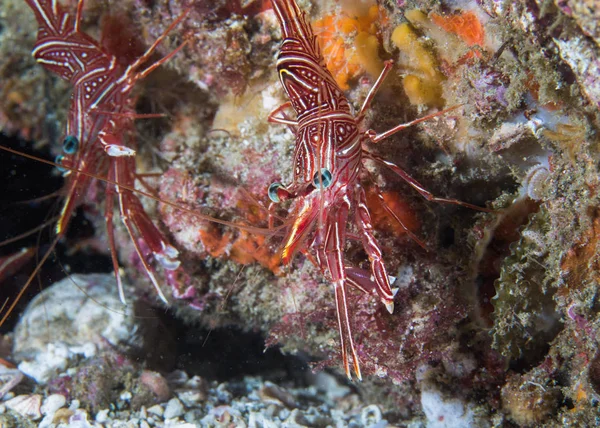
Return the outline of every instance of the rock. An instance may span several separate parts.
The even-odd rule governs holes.
[[[147,409],[148,413],[156,415],[162,417],[164,413],[164,408],[161,406],[157,404]]]
[[[139,338],[135,334],[136,324],[132,305],[124,306],[119,300],[114,274],[98,274],[84,275],[74,274],[48,288],[34,298],[22,316],[15,330],[15,334],[13,351],[16,357],[24,358],[29,355],[45,351],[48,343],[60,342],[83,353],[93,352],[92,348],[84,349],[85,345],[91,343],[95,348],[109,345],[116,346],[121,344],[140,345]]]
[[[91,358],[101,349],[120,346],[141,347],[142,338],[137,333],[139,326],[134,314],[133,306],[123,307],[118,297],[115,277],[111,274],[76,275],[76,274],[53,285],[42,292],[31,302],[23,314],[15,330],[13,353],[16,359],[21,360],[20,369],[39,383],[46,383],[54,374],[66,369],[68,360],[77,357]]]
[[[163,416],[165,420],[172,419],[176,418],[183,415],[185,411],[184,407],[181,401],[177,398],[173,398],[168,402],[165,410]]]
[[[109,409],[105,409],[98,412],[95,417],[96,422],[103,423],[107,422],[108,421],[108,417]]]
[[[511,376],[501,391],[502,405],[505,412],[509,415],[510,419],[520,426],[543,426],[545,422],[556,409],[559,405],[561,396],[559,389],[548,385],[545,386],[536,382],[531,373],[528,374]]]
[[[427,419],[427,428],[457,428],[478,427],[483,426],[475,420],[475,416],[472,405],[457,398],[451,398],[444,396],[439,390],[427,388],[423,390],[421,394],[421,402],[423,410]]]
[[[166,401],[170,397],[171,393],[169,386],[165,378],[159,373],[147,370],[144,370],[140,376],[140,382],[145,386],[153,393],[156,398],[158,402],[162,402]]]
[[[45,398],[42,404],[41,409],[41,413],[44,415],[52,415],[59,409],[65,406],[66,402],[66,398],[60,394],[52,394]]]

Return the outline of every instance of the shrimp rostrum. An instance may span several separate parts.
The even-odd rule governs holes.
[[[347,302],[347,287],[351,284],[366,293],[377,296],[391,314],[394,309],[394,296],[397,289],[393,289],[374,230],[361,178],[368,174],[363,162],[370,160],[387,167],[401,177],[427,200],[461,205],[477,209],[481,208],[457,200],[435,197],[398,166],[368,151],[368,146],[384,139],[407,127],[445,113],[448,109],[397,126],[381,134],[366,128],[364,124],[365,115],[376,92],[391,69],[393,63],[387,62],[381,74],[368,94],[358,114],[354,115],[348,101],[326,66],[316,38],[304,12],[300,10],[294,0],[271,0],[284,36],[277,62],[278,73],[289,101],[271,113],[269,121],[290,126],[295,134],[293,182],[286,186],[280,183],[273,183],[267,192],[273,204],[293,199],[290,215],[292,221],[282,246],[281,257],[284,264],[289,263],[297,251],[306,253],[333,285],[335,298],[343,364],[347,376],[351,379],[349,352],[356,377],[361,380],[360,365],[352,335],[350,312]],[[345,245],[349,236],[348,223],[354,225],[353,236],[359,238],[370,261],[370,271],[365,271],[350,265],[344,258]],[[419,243],[423,245],[406,227],[386,203],[379,191],[378,197],[386,211]],[[295,118],[291,118],[286,112],[291,107],[295,112]]]
[[[160,297],[166,301],[157,281],[152,267],[145,257],[139,241],[143,241],[158,262],[166,269],[175,269],[178,265],[178,252],[168,242],[146,213],[133,189],[137,176],[135,167],[134,120],[148,116],[135,114],[132,92],[135,83],[146,76],[177,53],[184,44],[156,62],[149,61],[158,46],[164,39],[185,17],[186,13],[177,18],[155,42],[138,58],[127,66],[122,66],[114,55],[80,29],[84,0],[78,0],[75,14],[69,13],[55,0],[25,0],[36,16],[39,27],[33,55],[40,64],[72,85],[72,92],[61,154],[55,162],[63,166],[66,179],[64,201],[56,226],[55,244],[65,233],[69,222],[77,206],[81,204],[94,177],[107,177],[105,213],[109,244],[121,300],[125,300],[119,273],[114,233],[113,216],[114,201],[117,200],[121,218],[132,240],[146,272]],[[52,247],[41,260],[42,264],[52,251]]]

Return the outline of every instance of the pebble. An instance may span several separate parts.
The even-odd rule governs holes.
[[[164,411],[163,407],[157,404],[147,409],[148,413],[149,413],[162,417],[164,413]]]
[[[95,420],[100,423],[104,423],[107,422],[108,419],[109,409],[105,409],[100,411],[96,414]]]
[[[190,390],[184,391],[175,391],[178,397],[186,406],[190,407],[197,403],[206,399],[206,395],[203,392]]]
[[[165,420],[169,419],[173,419],[178,417],[184,414],[185,410],[183,405],[181,401],[177,398],[173,398],[168,402],[165,410],[163,416]]]
[[[66,405],[66,399],[64,395],[58,394],[53,394],[44,399],[41,408],[41,413],[44,415],[52,415],[59,409]]]
[[[364,426],[368,426],[378,424],[382,421],[382,413],[380,409],[377,405],[370,405],[363,408],[361,412],[361,422]]]
[[[53,419],[54,419],[53,415],[46,415],[40,422],[38,426],[38,428],[50,428],[53,424],[54,423]]]
[[[167,421],[164,426],[164,428],[197,428],[197,425],[189,423],[176,421]]]
[[[55,415],[57,411],[63,407],[66,403],[66,399],[63,395],[59,394],[52,394],[43,400],[40,410],[44,416],[43,420],[39,423],[39,428],[43,428],[50,427],[54,422]]]
[[[127,402],[131,400],[133,396],[131,392],[129,391],[125,391],[120,395],[120,399]]]
[[[63,423],[68,423],[70,419],[74,414],[75,412],[72,410],[64,408],[61,408],[56,411],[53,417],[52,422],[52,423],[56,424]]]
[[[80,406],[80,401],[76,399],[72,400],[69,406],[69,410],[76,411]]]
[[[144,385],[152,391],[156,398],[160,402],[164,402],[168,400],[171,395],[170,388],[166,379],[159,373],[147,370],[144,370],[141,375],[139,381]]]
[[[274,428],[280,426],[294,427],[319,426],[377,427],[382,428],[389,425],[382,417],[380,408],[374,405],[366,406],[357,401],[351,410],[336,410],[336,400],[327,400],[327,391],[318,392],[316,388],[310,389],[315,395],[311,405],[306,403],[307,388],[284,387],[257,377],[248,377],[240,381],[218,383],[197,379],[193,382],[179,383],[175,392],[189,399],[189,405],[182,399],[175,397],[165,402],[147,408],[142,406],[137,412],[128,408],[121,410],[114,403],[90,416],[80,407],[80,402],[74,399],[67,408],[67,402],[63,396],[56,394],[51,395],[43,400],[44,417],[35,425],[44,428],[50,428],[56,426],[68,426],[72,428],[110,427],[115,428],[189,428],[203,426],[222,426]],[[221,402],[219,398],[230,397],[230,402]],[[200,393],[203,399],[197,400],[194,393]],[[122,403],[125,397],[121,396],[117,403]],[[196,391],[192,386],[200,387]],[[302,410],[294,406],[302,406]],[[54,416],[48,415],[54,411]]]

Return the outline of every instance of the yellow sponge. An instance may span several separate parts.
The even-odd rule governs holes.
[[[420,40],[417,34],[409,23],[404,23],[397,26],[392,33],[391,40],[408,59],[407,67],[409,71],[403,81],[404,88],[409,99],[412,104],[425,104],[429,106],[438,106],[443,105],[441,82],[444,80],[444,76],[439,72],[436,59],[432,52],[430,52]],[[405,16],[413,22],[422,22],[428,18],[421,11],[408,11]]]

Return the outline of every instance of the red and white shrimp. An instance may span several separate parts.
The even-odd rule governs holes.
[[[394,291],[383,260],[382,252],[374,235],[374,229],[361,179],[368,174],[363,162],[370,160],[385,166],[397,174],[429,201],[457,204],[476,209],[481,208],[457,200],[435,197],[397,165],[369,152],[368,147],[408,127],[446,113],[450,108],[395,127],[380,134],[365,127],[364,120],[374,96],[392,67],[392,62],[387,62],[381,74],[368,94],[358,114],[354,115],[347,99],[326,66],[314,33],[304,11],[301,11],[294,0],[271,0],[284,36],[277,62],[278,73],[289,101],[271,113],[268,121],[288,125],[295,133],[294,167],[292,184],[272,183],[268,192],[273,203],[294,199],[290,215],[294,222],[284,239],[281,256],[284,263],[288,264],[299,249],[315,261],[320,270],[333,284],[336,304],[343,363],[347,377],[351,378],[348,351],[352,356],[353,369],[357,378],[361,379],[360,362],[354,345],[346,293],[349,283],[366,293],[377,296],[391,314],[394,309]],[[349,231],[348,225],[351,215],[358,236],[371,263],[370,272],[350,266],[344,259],[344,250]],[[377,195],[385,209],[419,244],[423,245],[408,229],[385,202],[382,193]],[[291,106],[295,112],[295,119],[289,117],[284,111]]]
[[[110,249],[121,300],[126,302],[119,273],[114,234],[113,215],[114,200],[117,199],[121,218],[132,240],[146,272],[162,300],[167,301],[158,284],[152,267],[144,257],[139,241],[144,242],[159,263],[166,269],[175,269],[178,265],[178,251],[171,245],[145,212],[137,195],[133,190],[136,178],[133,123],[136,118],[153,116],[135,114],[131,93],[136,82],[145,77],[184,47],[184,43],[163,58],[146,65],[157,47],[165,38],[186,16],[187,12],[178,17],[137,60],[125,67],[120,65],[117,57],[80,29],[84,0],[78,0],[74,16],[63,8],[57,0],[25,0],[36,16],[39,28],[33,54],[34,58],[48,70],[58,75],[73,86],[61,156],[57,158],[56,163],[63,165],[66,178],[64,202],[56,226],[56,236],[51,246],[32,275],[32,279],[53,250],[55,244],[65,235],[67,227],[76,207],[81,204],[94,177],[107,176],[105,215]],[[5,313],[2,324],[31,281],[31,278]]]

